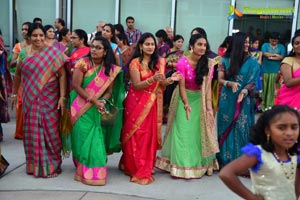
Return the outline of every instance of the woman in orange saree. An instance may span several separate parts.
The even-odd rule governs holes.
[[[164,75],[166,62],[165,59],[159,59],[157,49],[157,45],[154,36],[150,33],[144,33],[141,37],[138,43],[132,59],[129,66],[129,71],[131,83],[130,88],[124,102],[123,128],[121,135],[121,145],[123,153],[118,167],[126,174],[130,176],[130,181],[133,182],[144,185],[149,184],[155,180],[152,176],[154,164],[156,156],[156,150],[161,148],[162,107],[163,105],[163,90],[165,86],[181,79],[181,75],[176,72],[166,80]]]

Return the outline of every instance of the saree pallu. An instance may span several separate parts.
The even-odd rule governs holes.
[[[296,108],[299,112],[300,110],[300,85],[298,85],[291,87],[287,87],[284,83],[279,90],[278,93],[277,97],[275,99],[275,104],[282,105],[288,105],[291,107]],[[299,68],[294,71],[293,70],[292,77],[295,78],[300,77],[300,68]]]
[[[218,69],[218,64],[220,60],[223,57],[219,56],[215,56],[212,52],[211,55],[211,61],[213,64],[214,69],[212,83],[211,81],[211,86],[212,94],[211,92],[212,100],[212,106],[214,115],[215,117],[218,109],[219,98],[221,89],[221,87],[218,81],[218,72],[217,67]]]
[[[274,105],[275,95],[275,87],[276,81],[278,78],[278,74],[276,73],[263,73],[263,77],[262,86],[263,87],[262,92],[262,109],[263,111],[270,107],[271,107]]]
[[[56,75],[62,66],[65,60],[63,55],[55,47],[45,47],[39,52],[30,57],[27,57],[21,64],[22,91],[23,113],[23,137],[26,160],[26,169],[28,174],[31,174],[37,177],[45,177],[61,172],[61,143],[59,135],[59,118],[60,120],[59,110],[57,110],[57,105],[59,98],[59,83]]]
[[[215,153],[218,152],[217,136],[214,130],[210,136],[210,140],[206,140],[207,130],[205,126],[209,125],[205,119],[206,111],[202,108],[203,100],[203,96],[201,91],[197,90],[186,90],[187,98],[192,110],[189,121],[186,118],[186,112],[177,87],[173,94],[170,109],[170,117],[168,121],[167,130],[160,156],[157,157],[155,166],[160,169],[168,172],[174,177],[187,179],[200,178],[206,174],[208,175],[212,175],[214,170],[218,169]],[[205,148],[209,148],[211,152],[207,153]],[[209,145],[210,141],[213,145],[213,148]],[[214,127],[214,122],[211,123]]]
[[[22,86],[20,83],[20,87],[18,91],[17,97],[16,114],[16,128],[14,136],[15,139],[23,139],[23,111],[22,104]],[[18,58],[18,62],[20,62],[24,60],[27,56],[27,48],[22,48],[24,49],[20,49]]]
[[[122,70],[121,70],[115,79],[114,82],[112,94],[110,101],[113,102],[114,106],[118,107],[119,111],[114,125],[102,125],[103,134],[104,134],[106,152],[109,154],[116,152],[120,152],[121,150],[121,143],[120,139],[121,131],[123,124],[123,103],[125,96],[126,93],[124,85],[124,79],[123,81],[124,75]]]
[[[157,81],[144,90],[135,90],[132,85],[131,85],[124,103],[124,123],[121,136],[121,142],[123,154],[118,167],[125,172],[124,173],[131,176],[130,181],[142,184],[148,184],[154,181],[154,178],[151,176],[155,161],[157,149],[161,148],[161,135],[162,119],[163,89]],[[137,66],[140,70],[141,76],[141,80],[145,80],[155,74],[149,70],[144,70],[138,60],[139,59],[134,59],[129,66]],[[161,74],[164,73],[165,67],[165,59],[160,59],[157,66]]]
[[[60,129],[60,136],[62,143],[62,152],[64,157],[69,157],[72,148],[71,143],[71,136],[72,128],[70,110],[70,104],[71,104],[69,95],[72,89],[72,76],[74,68],[75,65],[78,60],[86,56],[87,56],[90,51],[89,47],[84,47],[77,49],[72,49],[70,46],[68,50],[72,52],[66,52],[65,55],[69,56],[68,60],[65,64],[64,67],[66,71],[67,81],[66,102],[66,108],[64,113],[61,117],[59,131]],[[59,50],[63,52],[67,49],[65,47],[58,42],[58,44],[56,41],[55,45],[60,46]]]
[[[23,121],[22,104],[22,87],[21,85],[18,91],[17,101],[16,110],[16,128],[14,136],[15,139],[23,139]]]
[[[70,94],[72,104],[71,107],[71,118],[73,126],[72,133],[72,152],[73,158],[76,168],[75,180],[80,181],[85,184],[90,185],[106,185],[107,169],[106,165],[107,161],[106,146],[105,141],[110,134],[115,136],[110,142],[114,144],[118,144],[120,138],[115,135],[120,135],[120,130],[114,129],[112,128],[104,133],[104,129],[101,125],[101,115],[98,111],[95,106],[77,94],[77,92],[73,90]],[[84,77],[81,87],[92,97],[100,98],[112,82],[117,77],[122,77],[122,74],[118,75],[120,71],[120,67],[114,66],[109,76],[104,75],[104,67],[101,67],[96,82],[95,77],[97,75],[91,66],[87,58],[79,60],[75,67],[81,63],[87,66],[88,71],[85,73],[91,73]],[[118,89],[114,88],[116,93],[122,89]],[[121,122],[118,122],[118,127],[122,126]],[[116,131],[113,134],[110,130]],[[117,120],[121,120],[119,116]],[[108,136],[104,134],[108,134]]]
[[[224,135],[227,129],[230,125],[234,118],[235,113],[236,109],[236,105],[238,96],[242,89],[246,89],[249,84],[254,86],[253,90],[255,90],[255,84],[257,83],[257,79],[259,75],[259,67],[256,58],[249,57],[243,64],[240,69],[238,73],[234,78],[229,80],[230,81],[238,82],[241,85],[235,93],[233,93],[231,87],[222,87],[219,103],[219,107],[217,115],[217,123],[218,139],[220,140]],[[220,147],[220,153],[217,154],[217,158],[219,163],[221,167],[223,167],[230,162],[242,155],[240,149],[244,146],[249,142],[250,127],[254,124],[255,115],[254,108],[254,99],[250,95],[250,90],[247,96],[245,96],[243,102],[241,106],[241,111],[239,114],[237,119],[229,130],[229,134],[224,140],[223,144]],[[229,58],[226,57],[221,61],[224,65],[227,71],[229,67]]]

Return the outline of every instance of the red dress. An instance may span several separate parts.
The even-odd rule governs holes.
[[[145,185],[154,181],[152,174],[153,169],[156,157],[156,153],[157,149],[161,148],[161,138],[162,116],[162,101],[163,89],[157,81],[144,90],[135,90],[132,85],[131,85],[126,98],[124,101],[124,109],[123,127],[121,137],[121,143],[123,154],[120,161],[120,169],[124,171],[124,173],[131,176],[130,181]],[[138,60],[138,57],[130,62],[129,70],[138,70],[140,73],[141,81],[145,80],[156,73],[148,69],[144,69]],[[159,59],[158,68],[161,73],[164,73],[165,67],[165,59]]]

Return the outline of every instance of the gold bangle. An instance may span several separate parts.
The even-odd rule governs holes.
[[[167,83],[171,84],[175,83],[173,82],[175,81],[171,80],[170,76],[168,79],[167,77]]]
[[[147,85],[151,85],[152,83],[149,82],[149,79],[147,79],[145,80]]]

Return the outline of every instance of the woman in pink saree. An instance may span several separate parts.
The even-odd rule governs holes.
[[[164,75],[166,62],[165,59],[159,59],[158,54],[157,45],[154,36],[150,33],[144,33],[137,44],[135,52],[129,66],[129,71],[131,83],[127,96],[124,101],[124,106],[123,127],[121,135],[121,145],[123,153],[120,161],[119,168],[126,174],[130,176],[130,181],[136,183],[144,185],[149,184],[155,180],[152,176],[156,156],[156,151],[161,148],[162,108],[163,110],[163,90],[165,86],[181,79],[181,75],[176,72],[166,80]]]
[[[285,104],[290,106],[296,109],[300,112],[300,35],[297,35],[293,37],[292,41],[293,49],[291,52],[281,63],[280,71],[282,75],[283,79],[283,83],[281,86],[275,99],[275,104]]]

